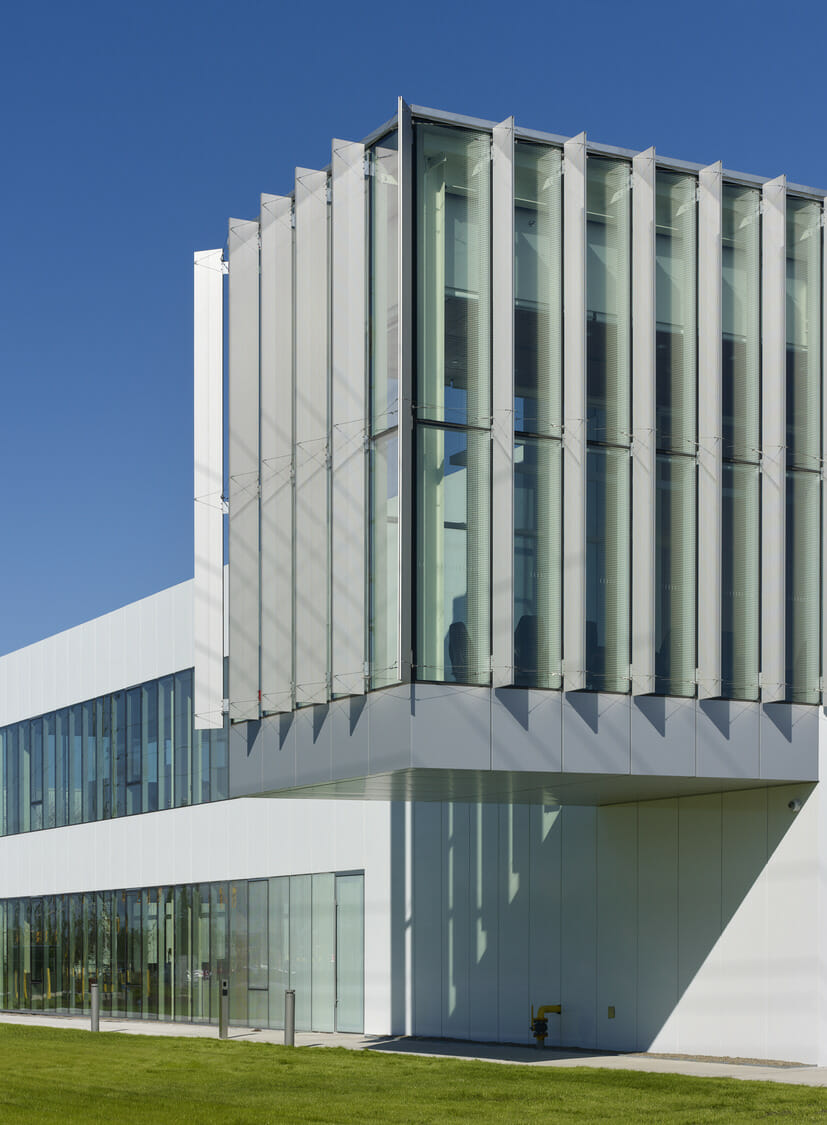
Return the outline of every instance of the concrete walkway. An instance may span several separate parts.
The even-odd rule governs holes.
[[[748,1061],[731,1061],[640,1053],[627,1054],[570,1049],[547,1048],[541,1051],[532,1046],[480,1043],[451,1040],[296,1032],[296,1047],[342,1047],[348,1049],[483,1061],[544,1067],[575,1067],[582,1066],[758,1081],[770,1081],[819,1087],[827,1086],[827,1068],[795,1063]],[[216,1025],[102,1018],[100,1022],[100,1032],[178,1037],[217,1038]],[[0,1023],[89,1031],[89,1016],[56,1016],[0,1013]],[[232,1026],[229,1033],[229,1040],[283,1045],[283,1031]]]

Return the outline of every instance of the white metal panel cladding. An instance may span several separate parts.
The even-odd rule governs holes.
[[[229,595],[230,714],[232,720],[255,719],[259,714],[259,295],[259,222],[230,219],[229,230],[229,551],[230,572]]]
[[[365,689],[366,632],[366,444],[367,422],[366,329],[367,180],[364,171],[365,145],[335,140],[332,147],[332,376],[331,399],[332,423],[332,490],[331,611],[332,695],[361,694]]]
[[[261,331],[260,335],[261,391],[260,463],[261,467],[261,706],[263,713],[291,711],[293,704],[293,395],[293,206],[291,197],[261,196]]]
[[[786,425],[785,401],[786,389],[786,178],[782,176],[763,185],[762,262],[762,428],[761,489],[761,692],[763,701],[776,701],[785,698],[785,587]]]
[[[699,363],[698,418],[698,692],[700,698],[717,697],[721,693],[722,500],[722,166],[719,162],[699,171],[698,235],[698,359]]]
[[[513,498],[514,434],[514,120],[512,116],[493,129],[492,256],[492,341],[493,375],[492,398],[492,677],[493,687],[511,684],[514,677],[514,509]]]
[[[632,688],[637,695],[654,691],[655,566],[656,413],[655,402],[655,149],[651,148],[634,157],[632,164],[632,309],[634,372],[632,468]]]
[[[295,593],[295,663],[296,703],[301,704],[322,703],[329,698],[329,465],[329,399],[328,356],[329,320],[327,173],[297,168],[295,187],[295,524],[294,553]]]
[[[410,681],[413,648],[412,633],[413,550],[412,539],[413,499],[413,376],[413,199],[414,155],[413,132],[410,108],[400,96],[397,111],[398,149],[399,153],[398,208],[399,327],[398,331],[399,415],[398,472],[399,596],[398,600],[399,614],[399,679],[404,683]]]
[[[581,690],[585,685],[586,460],[586,345],[585,322],[586,285],[586,134],[582,133],[564,144],[564,192],[563,203],[565,242],[564,267],[564,465],[563,508],[564,514],[563,613],[564,690]]]
[[[223,282],[224,266],[221,249],[196,252],[194,256],[194,544],[193,633],[194,666],[193,689],[195,729],[219,729],[223,724],[223,431]]]

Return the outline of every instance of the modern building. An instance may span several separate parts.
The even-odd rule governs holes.
[[[824,434],[824,191],[599,144],[400,104],[397,115],[360,143],[334,141],[328,169],[298,169],[291,194],[262,196],[259,218],[230,221],[228,248],[195,254],[195,579],[0,659],[0,1008],[83,1012],[95,977],[107,1012],[139,1018],[216,1020],[219,978],[229,976],[233,1021],[280,1027],[285,987],[295,987],[300,1028],[528,1042],[530,1005],[561,1004],[550,1020],[551,1044],[827,1062],[827,809],[825,805]],[[228,470],[224,471],[224,327],[228,328]]]

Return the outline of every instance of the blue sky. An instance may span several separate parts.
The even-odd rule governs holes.
[[[260,192],[288,193],[295,166],[322,167],[329,161],[330,138],[359,139],[394,112],[397,94],[416,103],[499,120],[513,113],[520,124],[570,135],[585,129],[593,139],[710,163],[827,187],[822,58],[827,18],[821,5],[691,4],[478,4],[274,3],[175,0],[123,3],[4,4],[1,17],[0,120],[3,140],[0,199],[5,220],[0,309],[0,454],[5,509],[0,547],[0,653],[10,650],[192,576],[191,253],[225,243],[227,216],[255,217]]]

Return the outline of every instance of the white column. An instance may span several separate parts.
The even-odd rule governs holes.
[[[786,421],[785,408],[786,386],[786,178],[782,176],[764,185],[762,195],[762,426],[761,495],[761,699],[766,702],[782,700],[785,695],[785,575]]]
[[[261,470],[261,706],[263,713],[288,712],[293,707],[293,410],[293,206],[291,197],[261,196],[261,377],[260,456]]]
[[[655,577],[656,461],[655,246],[655,149],[651,148],[634,157],[632,167],[632,345],[634,360],[632,471],[632,689],[635,694],[651,693],[654,689]]]
[[[582,133],[564,144],[563,199],[565,252],[564,257],[564,427],[563,438],[564,467],[563,510],[563,686],[567,691],[584,689],[585,685],[586,506],[586,338],[585,323],[586,301],[586,134]]]
[[[223,512],[223,277],[225,270],[221,249],[198,252],[194,255],[194,580],[193,584],[194,726],[196,730],[219,729],[223,724]]]
[[[698,249],[698,354],[699,374],[698,397],[698,659],[697,677],[699,698],[713,698],[721,695],[722,506],[722,166],[720,161],[699,172]]]
[[[367,183],[364,167],[365,151],[364,144],[333,140],[332,153],[332,547],[332,695],[362,694],[365,689],[366,637],[366,546],[367,538],[366,491],[367,375],[366,371]]]
[[[298,704],[324,703],[329,699],[329,591],[329,318],[327,173],[297,168],[295,184],[295,331],[295,528],[294,551],[295,593],[295,662],[296,700]]]
[[[229,235],[229,614],[230,716],[232,720],[256,719],[259,714],[259,403],[259,222],[230,219]]]
[[[514,532],[513,494],[514,406],[514,117],[509,118],[493,128],[492,255],[492,403],[492,681],[494,687],[511,684],[514,677],[514,573],[513,554]]]

